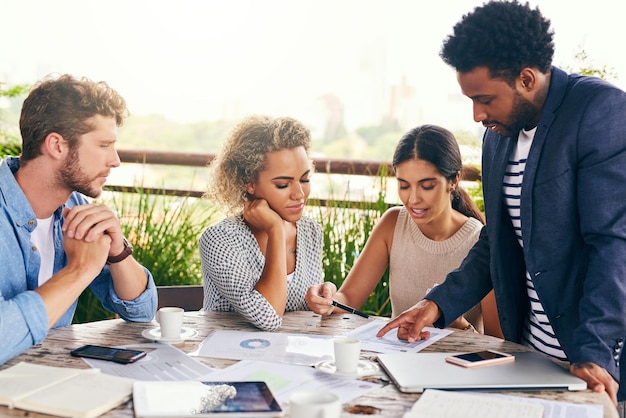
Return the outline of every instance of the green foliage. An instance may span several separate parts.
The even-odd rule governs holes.
[[[9,109],[4,109],[0,107],[0,158],[7,156],[18,156],[21,152],[21,141],[19,136],[19,132],[17,128],[17,112],[12,110],[10,105]],[[28,92],[30,87],[27,85],[17,85],[5,87],[5,83],[0,82],[0,100],[6,101],[11,105],[15,103],[16,99],[24,95]]]
[[[457,130],[453,132],[453,133],[457,141],[460,145],[465,145],[473,147],[480,149],[482,145],[482,140],[481,136],[473,132],[465,130]]]
[[[163,150],[172,150],[190,152],[216,152],[221,146],[234,124],[226,120],[212,122],[204,121],[183,124],[169,120],[160,115],[138,116],[131,115],[120,129],[119,136],[127,143],[126,139],[132,141],[132,147],[138,149]]]
[[[465,189],[469,195],[476,204],[482,213],[484,214],[484,201],[482,189],[482,182],[476,182],[476,185],[472,187],[465,187]]]
[[[367,148],[362,154],[362,158],[370,160],[380,160],[384,158],[388,161],[392,160],[395,149],[400,139],[405,134],[396,130],[392,132],[388,132],[377,138],[376,142]]]
[[[1,159],[7,156],[16,156],[20,155],[21,151],[21,145],[14,140],[10,139],[6,137],[2,138],[2,134],[0,131],[0,159]]]
[[[198,239],[203,230],[215,221],[216,210],[208,200],[162,195],[151,195],[143,192],[142,188],[137,188],[137,193],[119,193],[114,195],[110,205],[118,211],[124,233],[135,246],[135,258],[151,271],[157,285],[201,284],[201,270],[198,249]]]
[[[30,87],[27,85],[14,85],[7,88],[3,87],[5,83],[0,82],[0,97],[8,97],[12,98],[21,96],[28,93]]]
[[[198,249],[198,240],[204,229],[215,221],[217,211],[208,200],[164,195],[149,195],[139,186],[134,193],[113,193],[111,197],[102,202],[117,211],[124,233],[134,246],[134,256],[137,261],[150,270],[157,285],[194,285],[202,283],[201,264]],[[74,320],[77,323],[109,318],[113,315],[103,308],[90,290],[86,290],[80,297]]]
[[[610,81],[618,78],[617,74],[613,68],[609,68],[605,65],[599,66],[595,66],[591,61],[586,51],[583,48],[581,51],[575,54],[575,59],[577,63],[577,69],[573,69],[570,67],[566,67],[567,72],[575,72],[582,75],[591,76],[595,76]]]
[[[87,290],[80,295],[73,320],[73,323],[81,323],[114,318],[115,315],[103,308],[100,302],[91,291]]]
[[[383,119],[379,125],[368,126],[364,126],[356,129],[356,133],[366,140],[369,145],[376,145],[379,141],[380,138],[385,136],[389,134],[397,135],[401,130],[399,126],[397,121],[390,121],[387,119]],[[395,138],[396,144],[400,137],[399,136]]]

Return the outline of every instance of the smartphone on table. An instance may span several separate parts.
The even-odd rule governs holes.
[[[486,350],[482,351],[453,355],[445,358],[447,362],[464,367],[471,368],[511,362],[515,361],[515,356],[511,354],[500,352],[493,350]]]
[[[93,345],[85,345],[70,352],[71,355],[77,357],[82,357],[112,361],[118,363],[125,364],[132,363],[146,356],[146,352],[144,351],[118,348]]]

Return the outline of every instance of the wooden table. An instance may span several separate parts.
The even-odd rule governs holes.
[[[48,365],[82,368],[89,367],[80,359],[69,356],[69,351],[85,344],[92,344],[112,346],[149,342],[140,335],[143,330],[155,327],[156,323],[130,323],[117,319],[76,325],[52,330],[44,342],[1,366],[2,369],[22,361]],[[365,324],[368,320],[352,314],[336,315],[322,317],[311,312],[292,312],[285,315],[281,329],[276,332],[330,335],[344,335],[358,326]],[[420,394],[402,394],[391,383],[379,389],[374,390],[345,405],[342,417],[356,417],[351,411],[373,411],[375,416],[390,417],[402,417],[418,398]],[[253,331],[257,330],[235,313],[220,312],[185,312],[184,326],[197,329],[199,335],[174,346],[186,352],[192,352],[211,331],[218,329]],[[491,349],[508,352],[519,351],[529,351],[526,347],[492,337],[477,334],[465,331],[457,331],[423,350],[424,352],[443,351],[454,351],[461,352]],[[606,393],[595,393],[587,390],[582,392],[552,391],[528,392],[506,392],[507,394],[571,402],[604,405],[604,418],[617,417],[617,412]],[[128,402],[102,416],[109,418],[117,417],[133,418],[132,400]],[[39,418],[47,415],[0,407],[0,416]],[[222,368],[237,362],[233,360],[206,358],[198,358],[211,367]],[[389,380],[382,370],[377,377],[384,381]],[[374,357],[374,353],[365,353]]]

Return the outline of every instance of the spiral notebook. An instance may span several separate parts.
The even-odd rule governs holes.
[[[574,376],[567,370],[554,362],[544,354],[537,352],[515,352],[515,362],[499,364],[477,368],[465,368],[445,362],[445,358],[456,353],[387,353],[378,355],[378,362],[387,373],[401,392],[414,393],[421,393],[426,389],[473,390],[565,390],[573,391],[584,390],[588,387],[585,381]]]

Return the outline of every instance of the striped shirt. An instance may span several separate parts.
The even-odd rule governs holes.
[[[520,131],[517,145],[508,163],[503,184],[504,199],[520,246],[523,247],[520,206],[521,198],[521,189],[526,162],[536,129],[528,131]],[[566,356],[562,349],[536,292],[530,273],[526,271],[526,284],[527,292],[530,302],[530,308],[524,327],[523,340],[524,344],[549,355],[562,360],[567,360]]]

